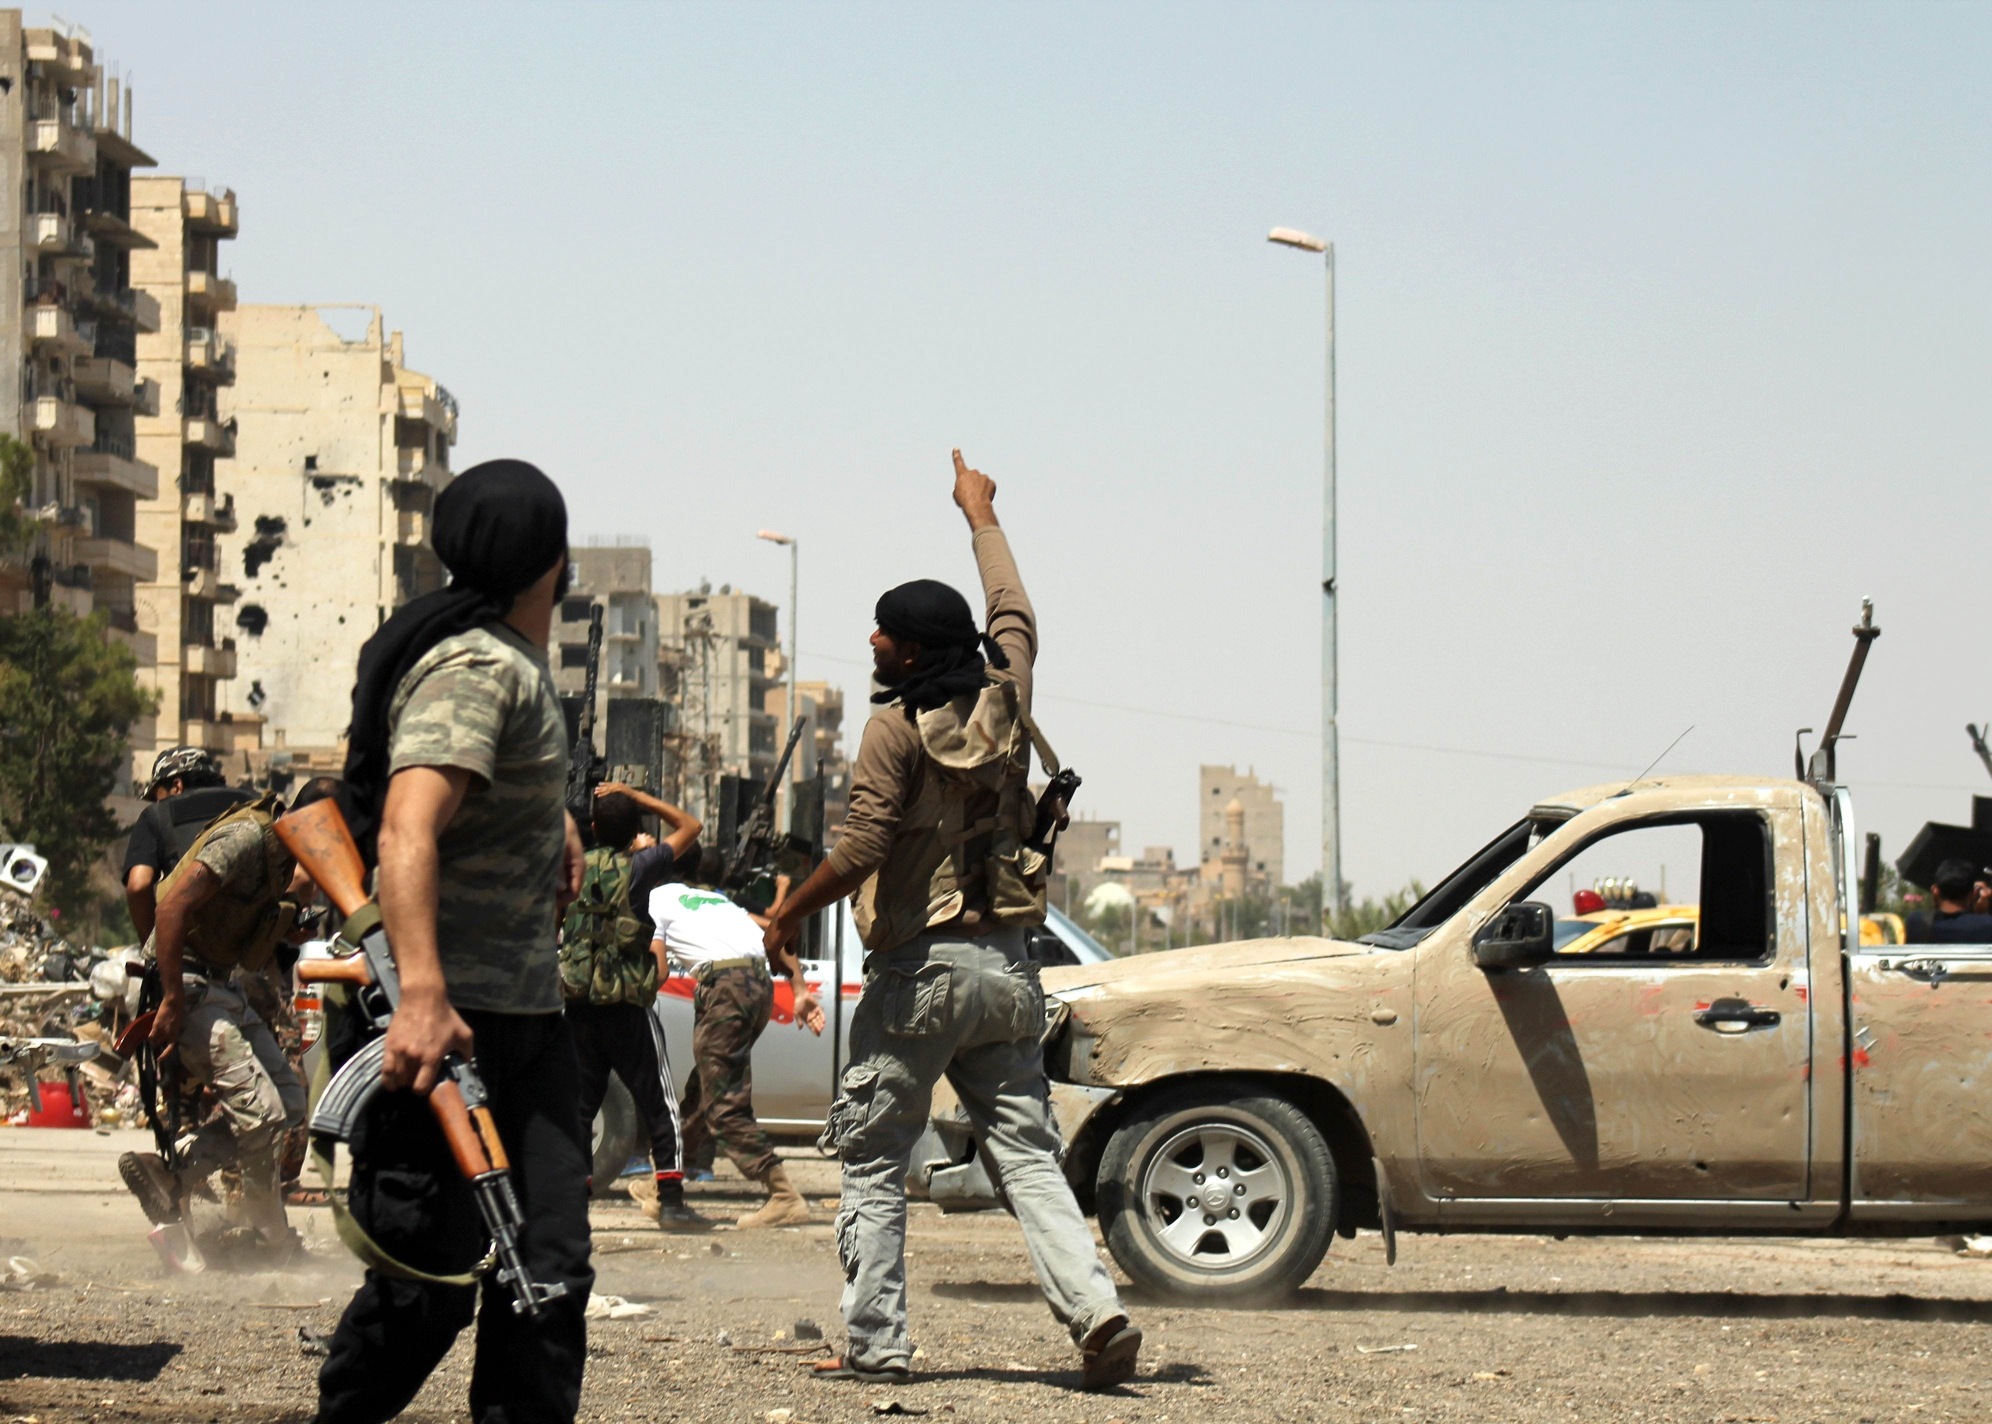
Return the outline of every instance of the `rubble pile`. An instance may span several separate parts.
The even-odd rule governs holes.
[[[128,952],[74,945],[38,907],[33,897],[19,893],[0,878],[0,1037],[15,1039],[93,1039],[107,1052],[116,1032],[125,995],[104,996],[90,991],[92,973]],[[138,1122],[137,1093],[122,1062],[112,1057],[83,1065],[79,1072],[99,1122]],[[0,1123],[17,1124],[25,1121],[31,1103],[26,1078],[19,1070],[0,1075]]]

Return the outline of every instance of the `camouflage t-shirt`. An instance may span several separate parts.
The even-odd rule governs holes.
[[[193,852],[194,860],[211,872],[219,882],[217,890],[188,920],[185,931],[185,954],[221,968],[232,965],[251,950],[252,943],[268,937],[275,927],[271,912],[288,885],[295,864],[274,833],[245,819],[217,831]],[[149,959],[154,953],[154,937],[148,937],[144,951]]]
[[[564,796],[569,755],[563,718],[546,656],[507,625],[495,623],[443,640],[421,658],[403,679],[390,706],[390,774],[415,766],[460,767],[474,776],[458,812],[439,838],[438,948],[451,1002],[460,1008],[509,1013],[558,1012],[562,1005],[557,963],[556,908],[565,841]]]

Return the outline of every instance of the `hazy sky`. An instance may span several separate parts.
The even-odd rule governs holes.
[[[501,453],[536,459],[566,488],[577,534],[648,534],[660,588],[713,579],[785,599],[785,555],[752,536],[767,525],[801,536],[803,675],[842,681],[861,705],[870,607],[881,588],[919,574],[973,584],[967,539],[949,500],[951,445],[990,472],[1043,628],[1042,721],[1086,779],[1083,809],[1193,858],[1198,763],[1252,764],[1287,796],[1289,870],[1316,862],[1322,275],[1318,261],[1264,242],[1269,226],[1299,225],[1339,244],[1344,855],[1358,895],[1435,876],[1544,793],[1635,772],[1692,723],[1667,768],[1789,774],[1792,731],[1826,717],[1864,593],[1883,626],[1841,763],[1892,857],[1924,818],[1964,819],[1970,790],[1992,791],[1961,729],[1992,714],[1984,556],[1992,438],[1992,9],[1981,5],[1175,6],[175,6],[80,2],[63,12],[136,79],[137,139],[162,165],[238,189],[243,233],[225,257],[246,301],[374,301],[463,406],[459,465]]]

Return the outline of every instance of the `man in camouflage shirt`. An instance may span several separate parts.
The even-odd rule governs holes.
[[[206,829],[163,884],[154,928],[144,952],[157,968],[161,996],[149,1039],[161,1059],[174,1054],[187,1080],[212,1092],[220,1112],[195,1133],[175,1174],[157,1154],[123,1154],[120,1172],[154,1222],[178,1220],[189,1188],[219,1168],[234,1167],[241,1172],[243,1213],[265,1247],[287,1252],[294,1247],[280,1192],[278,1156],[286,1128],[302,1124],[306,1092],[263,1017],[258,1014],[233,976],[262,970],[294,925],[296,907],[311,885],[268,825],[281,806],[271,801],[240,809]],[[305,806],[334,792],[337,783],[319,778],[303,787],[294,804]]]
[[[579,1071],[562,1008],[556,933],[560,912],[579,887],[582,845],[563,804],[570,748],[546,653],[553,613],[567,570],[565,505],[547,477],[523,462],[491,461],[461,475],[437,500],[433,538],[454,582],[397,612],[362,652],[347,770],[360,799],[379,792],[377,900],[401,981],[401,999],[385,1039],[382,1088],[355,1135],[349,1206],[388,1257],[434,1275],[463,1270],[484,1243],[480,1219],[421,1098],[434,1088],[447,1053],[475,1056],[525,1216],[520,1253],[533,1281],[563,1289],[536,1320],[515,1311],[511,1287],[488,1276],[480,1286],[447,1284],[372,1267],[341,1319],[319,1378],[319,1424],[369,1424],[401,1413],[474,1315],[478,1322],[469,1404],[474,1421],[574,1419],[586,1356],[585,1308],[592,1283],[586,1204],[588,1153],[578,1117]]]

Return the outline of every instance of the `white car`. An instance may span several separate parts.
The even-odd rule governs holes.
[[[801,946],[805,978],[822,1002],[829,1023],[820,1038],[794,1023],[792,990],[786,978],[776,977],[771,1022],[754,1049],[753,1098],[757,1120],[775,1137],[813,1139],[822,1128],[839,1076],[847,1063],[850,1014],[862,989],[863,950],[847,900],[813,918]],[[647,1149],[647,1137],[631,1096],[612,1074],[608,1093],[594,1127],[594,1174],[598,1193],[609,1186],[633,1157]],[[1030,956],[1045,967],[1100,963],[1114,956],[1065,915],[1052,908],[1047,923],[1030,935]],[[693,984],[688,976],[674,975],[660,987],[659,1000],[671,1070],[681,1090],[692,1066]],[[842,996],[834,999],[823,987],[834,979],[841,948]]]

